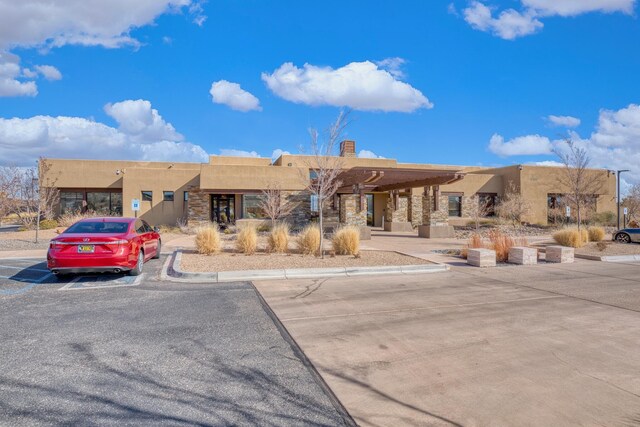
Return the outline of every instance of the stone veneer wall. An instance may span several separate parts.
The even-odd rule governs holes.
[[[340,197],[340,204],[339,217],[340,223],[362,227],[365,227],[367,223],[367,214],[366,209],[359,209],[359,204],[360,202],[359,195],[353,194],[342,194]]]
[[[195,225],[207,223],[211,222],[211,209],[209,193],[204,192],[197,188],[191,187],[188,191],[188,215],[187,219],[190,225]]]
[[[394,211],[393,207],[395,196],[391,193],[387,199],[387,205],[385,211],[385,222],[408,222],[409,202],[407,197],[398,197],[398,205]]]
[[[479,197],[476,193],[472,196],[462,196],[462,218],[474,218],[474,212],[479,205]]]
[[[409,205],[409,212],[408,216],[414,228],[419,226],[423,224],[423,197],[419,195],[412,195],[410,199],[411,199],[411,203]]]
[[[439,198],[439,211],[433,211],[434,201],[434,196],[432,195],[422,197],[423,201],[423,213],[422,217],[423,225],[429,225],[448,224],[448,196],[441,194]]]
[[[293,228],[302,228],[310,222],[312,217],[310,200],[311,196],[309,192],[305,191],[283,191],[283,195],[289,203],[294,204],[294,208],[292,211],[284,220],[291,224]],[[334,223],[339,222],[339,212],[337,209],[333,209],[331,200],[326,202],[323,211],[323,220],[325,224]]]

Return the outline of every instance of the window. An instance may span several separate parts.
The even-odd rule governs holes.
[[[86,195],[87,208],[99,214],[113,216],[122,215],[122,194],[114,192],[87,192]]]
[[[453,195],[449,195],[448,198],[448,207],[449,217],[460,217],[462,216],[461,207],[462,196]]]
[[[141,234],[143,234],[147,232],[144,224],[142,220],[138,219],[135,221],[135,225],[136,233]]]
[[[172,191],[163,191],[163,201],[174,201],[174,192]]]
[[[82,211],[83,205],[84,196],[82,192],[74,192],[60,191],[60,213],[63,215],[67,213],[74,213]]]
[[[491,217],[495,216],[495,210],[497,199],[497,194],[484,194],[478,194],[478,200],[480,212],[482,212],[484,217]]]
[[[262,200],[262,195],[252,194],[246,194],[242,196],[242,218],[249,219],[261,219],[267,217],[264,211],[261,207],[260,204]]]
[[[142,220],[142,222],[146,232],[151,232],[155,231],[153,229],[146,221]]]
[[[183,201],[187,202],[188,200],[188,191],[184,191],[183,194]]]
[[[314,194],[313,193],[310,197],[310,209],[312,213],[318,213],[319,211],[319,203],[318,196]]]
[[[153,192],[151,191],[142,191],[141,193],[142,197],[142,201],[149,201],[151,202],[153,197],[152,196]]]
[[[94,233],[123,233],[127,232],[129,226],[129,222],[90,221],[92,222],[80,221],[68,228],[65,233],[87,233],[91,234]]]

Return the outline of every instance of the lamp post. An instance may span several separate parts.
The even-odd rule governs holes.
[[[37,196],[37,205],[36,222],[35,243],[38,243],[39,239],[40,217],[41,206],[39,183],[39,162],[40,161],[36,160],[36,169],[38,172],[38,177],[32,179],[32,186],[36,192],[35,196]]]
[[[625,172],[629,172],[629,170],[618,170],[616,171],[617,177],[617,223],[617,228],[620,229],[620,177],[621,173]]]

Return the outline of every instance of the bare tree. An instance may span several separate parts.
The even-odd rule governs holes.
[[[499,217],[512,223],[514,229],[521,225],[524,217],[530,214],[531,208],[530,202],[525,199],[520,192],[518,186],[513,181],[509,181],[505,190],[504,196],[496,208],[496,212]]]
[[[594,198],[601,189],[602,184],[597,172],[589,168],[591,160],[585,149],[578,147],[569,137],[565,141],[568,150],[556,149],[555,153],[564,165],[564,173],[560,179],[561,183],[567,190],[564,196],[571,207],[575,209],[578,229],[580,229],[583,219],[583,215],[586,211],[594,203]]]
[[[475,225],[476,233],[479,232],[480,221],[494,211],[494,207],[490,200],[483,200],[479,195],[477,202],[473,204],[470,211],[470,215]]]
[[[627,208],[628,212],[628,220],[634,220],[637,222],[640,218],[640,184],[634,184],[629,193],[622,202],[622,206]]]
[[[321,257],[324,257],[323,242],[324,238],[323,221],[323,214],[324,208],[341,185],[341,181],[338,178],[343,169],[344,161],[342,157],[337,156],[336,148],[342,138],[347,123],[348,112],[341,111],[336,119],[322,135],[315,129],[309,129],[311,139],[310,146],[310,155],[306,157],[305,163],[306,169],[302,178],[308,192],[316,198],[319,217],[320,239],[318,251]]]
[[[290,214],[295,209],[295,204],[288,200],[286,198],[281,188],[281,184],[278,182],[273,183],[269,183],[266,189],[262,191],[262,197],[259,203],[259,206],[270,219],[272,227],[275,226],[276,221]]]
[[[58,200],[59,192],[55,185],[57,179],[50,174],[50,163],[42,157],[38,162],[38,168],[20,168],[13,166],[0,167],[0,211],[3,215],[14,214],[22,225],[28,228],[33,228],[38,220],[38,218],[51,219],[55,216],[55,207]]]

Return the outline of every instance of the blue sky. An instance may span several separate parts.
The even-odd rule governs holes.
[[[407,162],[482,165],[556,161],[551,152],[567,134],[591,151],[594,167],[635,168],[628,182],[640,182],[640,37],[636,0],[394,1],[241,1],[143,0],[133,11],[125,0],[103,1],[57,0],[55,11],[37,15],[43,0],[26,0],[17,6],[10,0],[0,0],[0,63],[0,162],[29,164],[38,156],[195,160],[207,153],[216,154],[237,150],[271,157],[274,148],[296,153],[308,142],[307,127],[326,127],[342,108],[353,108],[347,137],[356,140],[358,149]],[[218,103],[212,102],[211,86],[220,80]],[[92,3],[92,11],[78,11],[78,3]],[[47,21],[36,30],[24,23]],[[549,115],[567,117],[552,122]],[[300,81],[290,82],[296,73]]]

